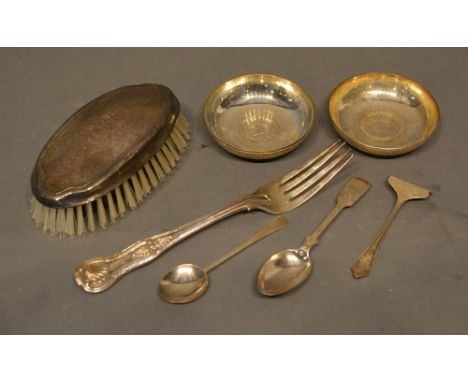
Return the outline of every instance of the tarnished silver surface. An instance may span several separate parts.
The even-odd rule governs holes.
[[[140,169],[163,146],[171,132],[179,115],[180,103],[170,89],[163,85],[148,84],[121,87],[106,93],[86,104],[72,115],[51,137],[39,155],[31,177],[32,192],[37,200],[44,205],[53,208],[72,207],[88,203],[97,199],[117,187]]]

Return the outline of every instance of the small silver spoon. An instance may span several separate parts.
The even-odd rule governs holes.
[[[259,272],[257,280],[258,289],[263,294],[269,296],[274,296],[283,294],[295,288],[307,279],[311,272],[313,265],[310,256],[310,249],[317,244],[319,237],[344,208],[352,207],[369,189],[371,185],[368,181],[360,178],[353,178],[343,188],[337,198],[337,203],[333,209],[315,230],[313,233],[306,238],[302,246],[296,249],[287,249],[277,253],[268,258],[262,266]]]
[[[194,300],[203,295],[207,288],[209,283],[209,279],[207,273],[239,253],[251,245],[271,234],[286,227],[289,221],[281,215],[271,221],[268,225],[244,242],[228,253],[204,268],[194,264],[182,264],[174,268],[164,276],[159,285],[159,291],[161,298],[170,303],[186,303]]]

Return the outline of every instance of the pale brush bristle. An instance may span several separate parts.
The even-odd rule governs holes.
[[[176,122],[173,130],[160,150],[140,169],[132,176],[118,187],[95,201],[79,206],[67,208],[50,208],[40,203],[34,196],[31,200],[31,214],[37,226],[42,227],[43,231],[54,235],[81,236],[88,232],[95,232],[97,228],[104,229],[110,224],[114,223],[118,218],[124,216],[127,208],[133,209],[156,187],[165,180],[180,159],[180,155],[187,149],[187,140],[190,138],[188,124],[184,117],[180,116]]]
[[[124,201],[122,196],[121,189],[120,187],[117,187],[114,191],[116,198],[117,202],[117,206],[118,212],[120,217],[123,217],[125,214],[126,209]]]
[[[148,179],[143,169],[139,169],[141,170],[138,170],[138,176],[143,193],[144,196],[146,197],[149,193],[151,191],[151,187]]]
[[[176,161],[174,157],[166,145],[163,145],[161,149],[162,152],[164,156],[168,161],[171,168],[174,168],[176,164]]]
[[[42,221],[43,211],[44,208],[41,203],[40,203],[33,197],[31,200],[31,210],[32,216],[38,226],[39,226],[41,221]]]
[[[156,158],[159,163],[166,174],[169,175],[171,172],[171,167],[167,159],[164,155],[162,151],[158,151],[156,154]]]
[[[64,233],[65,231],[66,219],[65,214],[65,210],[64,208],[56,209],[57,213],[55,230],[59,235]]]
[[[168,139],[165,144],[168,148],[174,158],[176,162],[180,160],[180,157],[175,148],[172,142]]]
[[[159,183],[156,176],[149,163],[146,163],[144,166],[145,171],[147,175],[152,187],[154,188],[158,186]]]
[[[187,141],[188,139],[189,141],[190,137],[188,127],[188,123],[184,117],[182,116],[180,117],[175,125],[175,130],[179,131]]]
[[[86,232],[85,223],[83,212],[83,208],[80,204],[80,206],[75,207],[76,211],[77,224],[76,231],[78,236],[81,236]]]
[[[116,207],[113,200],[111,192],[110,192],[106,194],[106,198],[108,210],[109,214],[110,222],[113,223],[118,219],[119,215],[118,215]]]
[[[127,181],[123,183],[123,187],[126,204],[132,209],[136,208],[137,204],[137,203],[133,194],[133,192],[128,181]]]
[[[42,223],[43,231],[46,232],[49,230],[49,225],[48,221],[49,217],[49,208],[45,206],[44,205],[42,219]]]
[[[131,182],[133,187],[135,198],[137,202],[138,203],[139,203],[143,200],[144,196],[144,194],[140,183],[136,174],[131,177]]]
[[[150,162],[153,167],[158,178],[160,182],[163,182],[165,180],[166,176],[163,169],[162,169],[157,160],[156,157],[152,157],[150,161]]]
[[[139,203],[144,199],[145,195],[141,184],[139,180],[137,175],[133,175],[131,178],[132,183],[137,203]]]
[[[105,209],[103,203],[102,198],[98,198],[96,202],[97,203],[98,219],[99,225],[101,229],[106,229],[107,227],[107,218]]]
[[[65,233],[70,236],[76,235],[75,234],[75,219],[74,208],[72,207],[66,209],[66,220]]]
[[[91,232],[95,232],[96,228],[95,225],[95,221],[93,212],[92,203],[88,203],[87,205],[86,203],[86,210],[87,220],[88,230]]]
[[[36,221],[37,226],[42,228],[42,229],[45,233],[47,230],[46,224],[47,220],[46,218],[48,214],[48,211],[46,206],[43,206],[42,214],[41,214],[40,218],[41,219]]]
[[[50,232],[55,232],[56,230],[56,222],[57,210],[53,208],[48,208],[47,225]]]
[[[176,129],[174,129],[170,137],[172,139],[176,146],[180,153],[181,151],[181,153],[186,150],[187,144],[185,140]]]

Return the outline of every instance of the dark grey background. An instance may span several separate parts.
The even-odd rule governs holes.
[[[466,202],[468,125],[468,49],[1,49],[0,54],[0,163],[2,176],[0,226],[0,333],[346,333],[468,333],[468,207]],[[232,217],[181,243],[152,264],[129,275],[103,294],[87,295],[72,282],[74,267],[85,259],[114,252],[139,239],[185,223],[223,205],[290,170],[336,139],[326,111],[328,95],[339,81],[365,71],[389,71],[413,78],[429,89],[439,103],[442,115],[441,128],[424,147],[406,156],[385,160],[358,153],[350,166],[330,186],[299,209],[287,215],[289,227],[250,248],[210,274],[211,286],[203,298],[188,305],[170,305],[159,299],[156,288],[161,277],[173,266],[186,262],[205,265],[238,244],[273,218],[261,211]],[[71,113],[90,100],[115,87],[146,82],[162,83],[172,88],[192,121],[193,141],[173,175],[138,208],[104,232],[75,240],[45,236],[34,225],[29,213],[30,186],[29,177],[39,152],[49,137]],[[221,82],[245,73],[271,73],[287,77],[307,90],[319,109],[314,129],[302,145],[288,156],[259,164],[236,158],[218,148],[205,131],[200,115],[207,95]],[[255,278],[262,261],[278,250],[299,245],[333,205],[335,197],[348,178],[356,174],[373,182],[372,190],[354,208],[345,211],[327,231],[313,252],[315,268],[310,280],[294,292],[276,299],[262,297],[255,290]],[[397,175],[431,189],[434,195],[427,201],[409,203],[398,216],[383,245],[369,279],[353,280],[349,268],[372,238],[395,199],[385,180],[388,175]]]

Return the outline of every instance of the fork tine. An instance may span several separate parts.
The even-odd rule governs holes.
[[[335,142],[327,147],[319,153],[316,156],[305,162],[302,165],[286,174],[282,177],[278,179],[280,186],[283,185],[305,171],[311,166],[318,161],[319,161],[330,152],[335,150],[339,144],[340,148],[344,146],[345,142],[339,139]]]
[[[285,193],[290,195],[292,197],[296,197],[310,187],[320,181],[320,179],[324,177],[328,172],[336,166],[350,153],[350,149],[349,149],[342,153],[325,166],[324,166],[316,173],[297,186],[298,187],[288,189]]]
[[[293,201],[299,205],[305,202],[317,193],[335,177],[348,163],[353,157],[353,155],[348,149],[345,153],[321,170],[318,174],[290,193],[291,199],[289,200]]]
[[[338,145],[331,150],[330,150],[323,156],[317,161],[310,165],[306,168],[298,175],[297,175],[288,181],[282,184],[282,185],[286,187],[285,192],[288,192],[298,186],[309,178],[320,169],[340,151],[345,144],[345,142]]]

